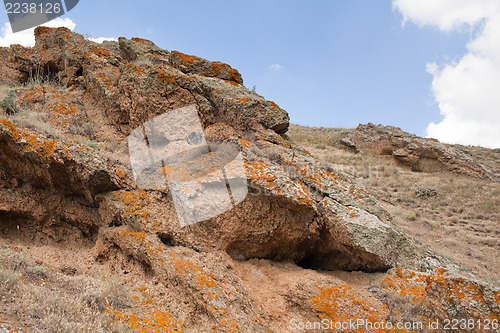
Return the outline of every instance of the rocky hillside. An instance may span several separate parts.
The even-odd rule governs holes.
[[[473,272],[465,272],[456,260],[440,254],[409,235],[382,201],[346,175],[327,166],[289,137],[289,115],[277,105],[244,87],[240,73],[228,65],[158,48],[152,41],[136,38],[96,44],[66,29],[36,28],[36,46],[1,48],[2,113],[0,132],[0,329],[33,332],[246,332],[335,331],[337,326],[356,322],[356,332],[388,332],[436,331],[431,323],[473,318],[474,331],[485,332],[500,318],[500,291]],[[208,173],[202,167],[218,153],[218,149],[198,150],[195,164],[185,156],[177,158],[175,172],[181,171],[181,179],[172,186],[145,186],[134,165],[134,151],[128,148],[136,134],[145,139],[144,149],[168,154],[169,145],[203,142],[210,148],[228,144],[240,150],[249,193],[232,202],[235,207],[200,222],[183,226],[179,212],[179,200],[190,204],[231,173],[226,165]],[[186,130],[186,118],[164,118],[190,108],[199,119],[202,134]],[[152,140],[151,131],[163,134],[166,127],[175,127],[180,137]],[[148,175],[171,177],[169,165],[159,164]],[[162,126],[149,126],[159,119],[177,119]],[[214,190],[204,203],[218,203]],[[226,188],[236,196],[231,183],[226,181]],[[396,329],[398,321],[408,326]]]
[[[400,226],[414,239],[458,263],[462,272],[470,272],[495,285],[500,286],[499,274],[500,266],[497,257],[500,246],[499,238],[500,232],[500,183],[488,177],[482,177],[477,173],[439,167],[425,171],[415,170],[410,166],[399,161],[391,154],[379,154],[373,150],[353,150],[351,146],[345,144],[346,138],[366,136],[366,128],[381,132],[394,134],[395,130],[412,140],[416,151],[426,151],[425,143],[432,142],[435,150],[425,156],[442,156],[447,152],[454,152],[463,156],[462,162],[466,161],[480,170],[488,170],[489,174],[498,176],[500,172],[500,150],[478,147],[442,144],[433,140],[420,138],[390,126],[366,124],[354,129],[314,128],[292,125],[288,133],[291,138],[312,153],[324,167],[332,171],[339,172],[355,180],[369,192],[392,214],[394,222]],[[366,141],[364,145],[371,144],[384,147],[384,138],[374,134],[375,140]],[[418,142],[424,142],[424,146],[420,146]]]
[[[441,143],[437,139],[422,138],[412,134],[407,133],[398,128],[390,126],[374,125],[370,123],[366,125],[359,125],[355,130],[350,132],[340,139],[339,143],[356,152],[360,152],[377,156],[383,156],[390,157],[399,164],[408,167],[414,171],[430,172],[449,171],[458,174],[463,174],[481,178],[488,178],[498,182],[500,179],[500,174],[479,163],[469,154],[463,150],[458,149],[452,146]]]

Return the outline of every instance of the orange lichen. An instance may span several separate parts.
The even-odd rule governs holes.
[[[222,73],[226,70],[228,70],[229,65],[216,61],[215,62],[211,62],[211,64],[210,66],[212,71],[217,75],[221,74]]]
[[[142,232],[127,231],[123,231],[122,230],[121,235],[125,237],[128,236],[133,237],[141,241],[142,241],[146,238],[147,234],[148,233]]]
[[[146,39],[135,37],[134,36],[131,40],[135,42],[142,43],[152,43],[151,41]]]
[[[208,274],[202,271],[198,266],[193,263],[181,260],[177,258],[175,253],[172,253],[170,259],[170,263],[173,264],[177,272],[181,276],[188,274],[193,274],[195,279],[196,289],[201,290],[205,288],[212,288],[217,286],[218,284],[214,279],[213,274]]]
[[[35,36],[39,36],[43,34],[47,34],[55,30],[55,29],[43,26],[39,26],[34,29]]]
[[[107,312],[115,316],[116,320],[123,322],[131,328],[139,332],[150,333],[162,333],[166,332],[173,333],[178,333],[186,331],[180,320],[176,320],[168,311],[169,310],[153,301],[149,291],[145,286],[132,290],[132,292],[138,292],[139,296],[135,295],[131,297],[139,303],[140,311],[123,313],[118,309],[108,306]]]
[[[4,119],[0,119],[0,123],[5,127],[10,134],[14,140],[16,140],[19,146],[24,153],[33,153],[39,157],[45,162],[48,162],[53,155],[55,150],[58,146],[58,141],[54,140],[50,140],[43,136],[35,132],[28,129],[17,126]]]
[[[90,54],[99,57],[108,57],[115,56],[115,54],[108,50],[104,48],[98,47],[99,48],[95,48],[89,51]]]
[[[253,100],[246,98],[233,98],[240,103],[245,104],[249,104],[253,102]]]
[[[234,82],[233,81],[237,83],[241,83],[242,81],[242,79],[241,74],[235,69],[231,68],[229,69],[230,79],[230,83]]]
[[[225,81],[225,82],[237,87],[240,86],[237,82],[230,80],[220,79],[224,81]]]
[[[366,328],[381,322],[387,317],[386,309],[382,309],[378,312],[375,306],[369,303],[363,298],[355,293],[352,288],[345,284],[340,283],[336,285],[318,285],[319,294],[312,296],[313,310],[319,312],[319,317],[331,323],[347,323],[352,322],[357,323],[361,318],[366,324],[354,327],[356,328],[348,327],[357,333],[366,332]],[[385,327],[383,328],[374,328],[369,331],[376,332],[398,332],[402,333],[408,331],[404,329],[389,328]],[[341,331],[334,327],[328,327],[328,331]]]
[[[176,85],[177,84],[175,76],[168,73],[164,71],[160,71],[158,74],[158,80],[162,82],[167,85],[172,84],[172,85]]]
[[[394,292],[412,302],[421,306],[430,317],[418,316],[415,320],[419,321],[424,329],[434,332],[428,325],[435,318],[447,318],[439,311],[440,317],[434,312],[431,300],[435,299],[438,304],[442,301],[446,302],[451,308],[461,309],[463,317],[473,318],[478,312],[488,314],[489,320],[500,319],[497,310],[500,304],[499,292],[494,293],[493,297],[484,295],[482,291],[472,282],[467,282],[460,278],[451,278],[444,269],[438,268],[432,273],[426,273],[396,268],[388,273],[381,284],[388,290]],[[351,320],[355,322],[359,319],[363,319],[365,323],[380,323],[389,315],[387,306],[378,307],[374,306],[358,295],[348,286],[344,284],[330,285],[322,285],[318,285],[319,294],[312,296],[313,310],[319,312],[320,318],[336,323],[348,322]],[[368,330],[374,332],[409,332],[396,326],[378,329],[374,326]],[[353,330],[357,332],[366,332],[366,326]],[[336,331],[332,327],[331,331]]]
[[[117,166],[115,173],[119,178],[125,178],[127,174],[124,170],[118,167]]]
[[[124,207],[123,215],[126,217],[132,217],[136,216],[144,218],[148,218],[148,213],[146,208],[148,196],[146,191],[142,190],[132,191],[127,191],[122,190],[112,193],[120,201]]]
[[[435,269],[433,273],[428,273],[409,271],[398,268],[393,272],[389,272],[381,284],[388,290],[395,292],[399,295],[408,299],[410,302],[419,304],[430,308],[429,299],[434,297],[445,301],[449,306],[461,308],[464,316],[471,316],[475,313],[477,309],[481,309],[483,313],[489,313],[489,319],[500,319],[498,312],[492,312],[492,309],[500,307],[500,298],[490,299],[472,282],[468,282],[461,278],[454,278],[448,275],[445,269],[441,268]],[[475,304],[474,309],[469,307],[471,303]]]
[[[210,64],[210,71],[213,73],[204,73],[203,77],[207,77],[206,74],[209,77],[216,78],[224,81],[235,86],[239,86],[242,81],[240,73],[236,70],[232,68],[228,65],[217,61],[211,62],[205,60],[199,57],[189,55],[176,51],[172,51],[172,55],[176,58],[180,60],[184,65],[193,66],[191,65],[199,64],[204,67],[208,64]],[[226,74],[229,74],[229,78],[227,78]]]
[[[6,333],[19,333],[20,331],[15,327],[9,324],[2,322],[2,320],[0,320],[0,329],[1,329]]]
[[[230,299],[234,299],[234,294],[230,291],[224,288],[222,284],[215,280],[213,275],[202,270],[196,264],[178,258],[176,253],[171,253],[169,263],[174,266],[175,270],[179,276],[193,281],[196,290],[199,292],[213,305],[210,310],[214,318],[217,322],[216,326],[212,327],[215,332],[221,331],[240,332],[241,329],[235,320],[231,318],[228,309],[231,303]]]
[[[239,139],[239,140],[241,144],[244,148],[249,148],[253,145],[247,140],[243,139]]]
[[[176,51],[172,51],[172,54],[176,57],[181,60],[186,64],[191,65],[197,62],[203,61],[202,60],[202,59],[198,57],[189,55]]]
[[[277,173],[277,167],[273,167],[269,164],[260,160],[255,161],[245,161],[246,171],[246,175],[254,184],[262,186],[263,188],[271,191],[276,195],[284,196],[301,205],[312,205],[313,203],[309,189],[301,180],[291,180],[278,184],[276,181],[279,177]]]
[[[278,106],[275,102],[271,101],[268,101],[269,104],[271,104],[272,109],[279,112],[283,114],[286,114],[286,112]]]

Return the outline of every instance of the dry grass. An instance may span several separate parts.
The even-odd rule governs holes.
[[[43,70],[40,69],[30,72],[28,80],[24,84],[24,88],[32,88],[36,86],[43,85],[54,88],[61,88],[64,86],[60,78],[57,73],[53,73],[48,70]]]
[[[57,83],[51,83],[51,88],[68,96],[68,101],[77,107],[78,112],[69,124],[69,130],[60,128],[54,122],[54,116],[48,109],[49,101],[38,103],[32,103],[28,106],[18,105],[17,112],[13,114],[8,114],[0,107],[0,119],[5,119],[17,125],[31,129],[48,137],[67,142],[75,142],[86,145],[91,148],[98,150],[103,157],[108,160],[126,167],[130,164],[128,154],[128,150],[126,142],[126,138],[119,134],[113,126],[109,124],[109,120],[105,117],[99,105],[94,100],[84,97],[79,91],[71,92],[58,85]],[[30,81],[23,86],[18,85],[0,84],[0,100],[5,97],[10,90],[19,88],[30,89],[38,87],[36,83],[41,81],[39,79]],[[96,120],[93,122],[90,121],[91,118]]]
[[[48,110],[49,104],[47,100],[37,103],[32,103],[24,106],[17,102],[16,96],[16,112],[8,114],[4,110],[0,111],[0,118],[4,119],[23,127],[29,128],[47,136],[66,141],[81,141],[83,136],[87,140],[94,137],[93,127],[87,118],[84,112],[79,112],[71,124],[71,133],[67,133],[57,126],[54,121],[53,116]],[[22,86],[14,86],[4,84],[0,85],[0,100],[5,98],[9,92],[14,91],[19,88],[30,90],[37,87],[41,84],[45,87],[49,87],[58,91],[65,92],[62,87],[51,81],[47,84],[42,78],[35,78],[30,80]],[[72,102],[81,104],[77,99]]]
[[[305,143],[312,145],[319,149],[325,149],[326,147],[330,147],[337,146],[338,139],[346,133],[350,131],[350,129],[340,128],[321,128],[307,127],[295,125],[291,124],[289,129],[288,134],[292,139],[298,143],[304,144]]]
[[[14,270],[1,268],[0,271],[0,285],[7,291],[13,291],[18,285],[20,278],[20,277]]]
[[[324,167],[345,174],[370,191],[392,213],[394,220],[405,229],[407,233],[422,243],[428,244],[439,253],[458,262],[464,272],[470,270],[488,282],[500,286],[499,274],[500,264],[497,254],[500,250],[500,184],[489,180],[483,180],[446,172],[440,173],[431,173],[415,172],[402,168],[383,158],[348,152],[336,145],[327,143],[337,140],[338,129],[322,129],[306,128],[294,125],[289,133],[290,137],[317,158]],[[463,147],[468,151],[482,163],[486,163],[488,167],[498,172],[500,168],[500,151],[477,147]],[[420,188],[433,188],[437,191],[437,196],[417,196]],[[318,143],[324,144],[326,148],[317,148]],[[325,138],[330,133],[334,138]]]
[[[5,247],[0,247],[0,308],[9,313],[15,313],[22,326],[22,331],[33,331],[54,333],[59,332],[101,332],[105,333],[112,332],[119,333],[136,332],[119,323],[110,315],[106,311],[108,305],[118,308],[126,308],[131,301],[128,294],[118,281],[104,281],[86,276],[67,276],[63,274],[41,266],[37,266],[29,256],[24,253],[18,253],[10,250]]]

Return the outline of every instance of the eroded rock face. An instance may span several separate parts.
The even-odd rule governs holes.
[[[80,144],[65,144],[57,140],[52,140],[31,130],[16,125],[0,118],[0,167],[7,175],[40,188],[48,189],[66,196],[80,196],[86,199],[89,204],[94,204],[96,194],[120,188],[111,174],[109,165],[100,157],[95,155],[90,148]]]
[[[495,179],[494,174],[484,166],[474,161],[472,157],[467,153],[439,142],[435,139],[423,138],[417,136],[403,131],[399,128],[390,126],[376,125],[369,123],[365,125],[361,124],[354,130],[350,132],[339,140],[341,144],[354,151],[380,156],[387,156],[391,157],[400,164],[410,168],[415,171],[431,172],[448,171],[467,175],[480,178],[486,178]]]
[[[161,49],[150,41],[136,38],[96,44],[66,29],[37,28],[35,48],[12,47],[0,49],[5,56],[0,63],[4,81],[24,82],[34,70],[59,76],[66,87],[59,90],[43,86],[16,89],[17,104],[25,110],[37,106],[65,137],[63,141],[2,119],[0,123],[0,236],[15,240],[16,228],[31,242],[57,243],[70,239],[85,239],[85,246],[91,248],[95,260],[111,262],[114,269],[138,267],[168,294],[174,314],[172,321],[176,329],[189,331],[252,332],[287,331],[289,319],[313,320],[356,314],[388,319],[387,309],[371,310],[362,296],[357,295],[344,307],[337,307],[335,296],[343,297],[350,288],[328,275],[299,267],[318,270],[343,270],[384,271],[392,267],[421,269],[442,264],[439,258],[422,258],[413,241],[391,221],[391,217],[374,197],[345,177],[324,170],[308,152],[290,142],[286,136],[289,120],[287,113],[274,103],[246,89],[239,73],[228,65]],[[195,104],[207,142],[230,143],[238,147],[244,156],[249,192],[248,196],[232,210],[202,222],[183,227],[179,223],[171,193],[163,188],[141,189],[134,183],[130,165],[113,164],[101,157],[99,150],[77,142],[70,126],[79,118],[78,108],[98,105],[90,110],[81,110],[95,127],[104,130],[110,126],[123,143],[131,132],[146,121],[178,108]],[[277,315],[267,296],[258,298],[255,286],[264,281],[274,288],[284,288],[277,297],[285,314]],[[268,280],[259,272],[259,260],[270,263],[266,269],[277,271]],[[274,279],[291,280],[293,285],[276,285]],[[108,309],[119,318],[124,309]],[[493,308],[489,297],[483,311]],[[80,141],[91,139],[80,134]]]
[[[411,241],[391,223],[389,216],[370,195],[356,185],[320,169],[316,161],[304,151],[291,145],[283,135],[288,127],[288,114],[275,104],[246,89],[238,72],[227,65],[160,49],[150,41],[137,38],[130,40],[120,38],[119,43],[107,43],[106,48],[66,29],[36,28],[36,46],[31,49],[15,48],[8,50],[17,61],[5,64],[20,77],[36,69],[43,69],[59,76],[68,87],[84,87],[101,106],[108,119],[125,135],[144,122],[166,112],[195,103],[207,136],[239,145],[245,157],[249,180],[258,193],[253,193],[232,211],[188,228],[181,228],[176,219],[175,211],[164,197],[140,203],[149,214],[134,217],[152,232],[158,232],[173,242],[207,251],[213,249],[226,251],[235,259],[266,258],[274,260],[292,260],[314,268],[376,271],[386,269],[397,264],[415,265],[418,257]],[[116,187],[111,181],[110,171],[97,170],[93,171],[72,166],[74,158],[60,157],[61,163],[40,160],[38,164],[19,161],[24,155],[14,153],[29,144],[44,148],[45,141],[50,142],[50,155],[60,143],[39,137],[36,142],[23,142],[13,127],[5,122],[3,134],[3,166],[8,174],[22,178],[36,186],[48,188],[65,195],[81,195],[92,201],[97,193],[108,192],[99,198],[107,203],[101,211],[110,224],[125,224],[119,201],[120,195],[109,191]],[[127,188],[127,196],[137,196],[137,189]],[[147,192],[148,198],[155,195]]]

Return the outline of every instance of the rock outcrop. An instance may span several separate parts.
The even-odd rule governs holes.
[[[351,150],[378,156],[387,156],[392,158],[398,163],[415,171],[430,172],[448,171],[480,178],[485,178],[496,179],[494,173],[475,161],[469,154],[461,150],[439,142],[438,140],[429,138],[422,138],[412,134],[403,131],[399,128],[391,126],[376,125],[369,123],[365,125],[360,124],[355,130],[351,131],[339,140],[340,143]]]
[[[158,231],[179,244],[200,250],[220,249],[239,259],[264,258],[276,260],[292,260],[314,268],[362,270],[373,271],[386,269],[398,264],[409,266],[416,264],[418,257],[411,241],[391,223],[389,216],[373,198],[361,188],[320,168],[311,156],[290,144],[283,135],[287,130],[289,118],[285,111],[244,87],[239,73],[227,65],[160,49],[150,41],[137,38],[107,44],[107,48],[89,41],[67,29],[36,28],[37,44],[32,50],[16,47],[10,49],[12,62],[6,62],[12,71],[19,71],[17,77],[29,76],[29,71],[41,70],[53,76],[57,75],[68,88],[78,89],[81,84],[102,108],[110,122],[124,135],[148,120],[183,106],[195,104],[207,135],[217,135],[217,140],[231,142],[238,145],[246,158],[247,173],[252,185],[263,190],[257,195],[252,195],[230,212],[189,228],[181,228],[167,199],[160,199],[150,207],[144,202],[145,210],[153,211]],[[117,192],[109,191],[118,187],[110,182],[113,177],[109,172],[89,170],[72,166],[74,159],[62,156],[57,158],[68,162],[40,161],[40,165],[21,160],[20,150],[33,150],[48,159],[60,143],[41,136],[23,141],[20,129],[3,120],[4,146],[2,152],[4,170],[10,175],[39,187],[51,189],[63,195],[81,195],[90,201],[95,200],[95,195],[106,192],[98,198],[106,203],[106,207],[120,207],[119,198],[123,196],[137,196],[137,189],[124,188]],[[114,211],[105,216],[108,223],[120,224],[123,214]],[[20,103],[29,103],[27,93],[19,91]],[[21,64],[31,64],[31,68],[20,69]],[[290,179],[289,172],[299,175],[294,179]],[[273,160],[268,157],[273,154],[280,157]],[[105,166],[104,162],[94,162],[101,166]]]
[[[274,103],[245,88],[240,74],[228,65],[161,49],[150,41],[136,38],[96,44],[65,28],[51,29],[42,27],[35,30],[36,46],[32,48],[17,46],[0,49],[4,56],[0,64],[4,82],[26,82],[35,71],[59,79],[63,84],[59,92],[41,85],[16,89],[17,103],[27,110],[41,105],[52,125],[67,137],[65,141],[15,124],[6,119],[0,120],[0,233],[2,238],[16,239],[16,227],[34,242],[49,244],[71,239],[84,240],[98,262],[117,261],[116,267],[136,266],[143,269],[145,278],[153,279],[165,288],[178,321],[168,322],[170,331],[193,331],[251,332],[286,331],[283,318],[277,318],[252,293],[252,280],[245,272],[246,263],[267,260],[278,266],[290,261],[306,269],[378,272],[397,267],[396,283],[408,274],[417,284],[426,280],[428,285],[419,296],[445,284],[442,270],[435,285],[429,272],[416,276],[412,269],[425,271],[433,266],[442,266],[444,261],[436,256],[421,254],[417,244],[392,222],[391,217],[374,197],[345,177],[324,170],[310,154],[288,140],[286,133],[289,123],[288,114]],[[131,132],[152,118],[189,105],[195,105],[207,140],[213,142],[226,142],[237,146],[243,153],[250,192],[246,198],[233,209],[203,222],[183,227],[179,223],[171,193],[163,189],[140,188],[134,181],[131,166],[107,161],[93,145],[78,143],[90,138],[72,131],[71,125],[80,117],[75,110],[81,107],[101,137],[109,131],[123,144]],[[310,279],[295,278],[301,290],[288,290],[280,296],[288,299],[286,307],[302,320],[339,319],[338,315],[355,313],[381,319],[387,319],[387,309],[373,310],[356,292],[350,305],[336,313],[336,297],[348,292],[348,287],[319,273],[307,271],[319,282],[316,286]],[[410,161],[419,149],[408,151],[410,144],[388,143],[398,155]],[[486,297],[481,313],[497,313],[498,294]],[[139,330],[138,321],[127,321],[122,309],[108,308],[110,313]],[[395,276],[387,275],[386,289],[401,292],[403,285],[391,283]],[[426,145],[424,151],[444,159],[437,151]],[[415,165],[422,167],[426,164],[421,153]],[[432,317],[446,318],[428,306]],[[466,308],[461,312],[465,315],[476,310]],[[348,138],[358,147],[355,135]],[[285,276],[286,269],[273,268]]]

